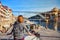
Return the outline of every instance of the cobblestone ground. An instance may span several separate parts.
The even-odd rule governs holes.
[[[43,28],[45,27],[41,27],[37,30],[36,30],[40,35],[40,40],[60,40],[60,32],[48,29]],[[31,40],[31,38],[35,37],[33,36],[29,37],[31,36],[25,38],[28,38],[25,40]],[[34,40],[39,40],[35,38]]]
[[[43,27],[42,26],[39,30],[41,40],[60,40],[60,32],[48,29],[46,29]]]
[[[40,27],[37,31],[37,29],[34,30],[40,34],[40,40],[60,40],[60,32],[48,29],[43,28],[45,27]],[[34,36],[25,36],[25,40],[30,40],[34,39],[35,40],[39,40]],[[11,39],[6,39],[9,40],[13,40]],[[5,40],[4,38],[3,40]]]

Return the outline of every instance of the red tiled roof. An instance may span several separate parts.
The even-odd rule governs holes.
[[[6,6],[3,6],[7,11],[8,7]]]
[[[7,10],[12,11],[9,7],[8,9],[8,6],[1,5]]]

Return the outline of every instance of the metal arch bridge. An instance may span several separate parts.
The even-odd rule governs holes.
[[[20,13],[32,13],[37,14],[44,19],[46,19],[46,17],[44,17],[41,13],[43,12],[39,12],[29,11],[13,11],[11,12]]]

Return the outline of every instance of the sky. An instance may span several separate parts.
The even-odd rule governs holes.
[[[13,10],[14,11],[29,11],[40,12],[44,12],[49,11],[53,8],[55,7],[60,8],[60,0],[0,0],[2,3],[2,4],[7,6]],[[15,15],[19,15],[17,13],[13,13]],[[25,15],[24,12],[23,15]],[[28,14],[27,13],[27,15],[28,15]],[[32,14],[31,13],[31,15],[32,15]]]

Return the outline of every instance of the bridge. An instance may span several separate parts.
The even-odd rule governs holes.
[[[39,12],[29,11],[11,11],[19,14],[20,13],[30,13],[37,14],[44,19],[46,19],[46,17],[44,17],[41,13],[43,12]]]

